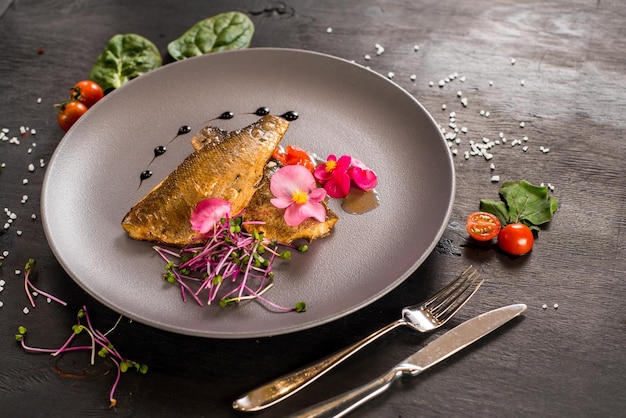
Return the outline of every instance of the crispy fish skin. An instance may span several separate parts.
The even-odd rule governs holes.
[[[198,151],[204,147],[204,146],[213,144],[213,145],[221,143],[229,138],[229,133],[222,129],[210,125],[205,127],[192,138],[191,143],[194,149],[194,150]]]
[[[309,241],[329,235],[338,219],[338,215],[329,208],[326,203],[322,202],[326,210],[326,219],[322,223],[310,217],[294,228],[290,226],[284,221],[284,210],[277,208],[271,204],[270,200],[274,197],[270,189],[270,180],[273,170],[266,168],[262,181],[243,214],[244,221],[258,221],[264,224],[244,225],[244,228],[250,232],[254,229],[264,233],[265,238],[288,244],[300,239],[304,239]],[[199,150],[208,145],[228,140],[229,134],[225,131],[208,125],[192,138],[191,142],[194,149]]]
[[[264,168],[288,127],[289,122],[279,117],[268,115],[247,127],[229,134],[227,140],[210,142],[189,156],[169,175],[143,198],[132,207],[122,222],[122,226],[131,238],[174,246],[182,246],[203,241],[191,228],[190,217],[198,202],[211,197],[230,201],[232,213],[238,213],[246,207],[259,186],[263,176]]]

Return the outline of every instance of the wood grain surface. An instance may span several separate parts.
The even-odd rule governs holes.
[[[489,309],[512,303],[526,303],[529,309],[522,317],[415,379],[404,381],[353,415],[367,417],[461,416],[482,417],[610,417],[622,415],[626,404],[626,238],[624,170],[626,157],[626,3],[619,1],[373,1],[154,1],[18,0],[0,3],[0,127],[21,141],[0,140],[0,227],[17,215],[8,228],[0,228],[0,276],[0,415],[19,417],[236,417],[230,402],[249,389],[337,350],[399,317],[401,308],[427,297],[471,262],[487,281],[469,305],[452,322],[452,326]],[[352,60],[390,78],[417,98],[447,132],[452,111],[457,125],[468,129],[452,144],[457,188],[451,220],[437,248],[414,274],[392,292],[358,312],[313,329],[276,337],[238,340],[205,339],[174,334],[122,319],[110,338],[123,356],[150,365],[148,375],[128,372],[120,380],[115,408],[109,408],[108,393],[116,377],[112,364],[100,358],[91,367],[87,353],[74,353],[56,357],[25,352],[14,339],[19,324],[27,327],[29,345],[58,348],[70,334],[78,308],[87,305],[97,328],[107,331],[118,319],[118,314],[96,302],[74,283],[51,253],[41,223],[39,198],[46,166],[64,133],[57,126],[54,104],[65,98],[69,87],[86,76],[106,43],[116,33],[136,33],[151,39],[166,58],[167,44],[201,18],[233,9],[249,14],[256,28],[251,47],[279,47],[312,50]],[[466,215],[478,208],[479,198],[495,198],[503,181],[522,179],[551,186],[560,206],[551,223],[540,231],[533,251],[525,257],[510,258],[492,245],[478,246],[468,241],[464,227]],[[254,416],[281,417],[373,379],[438,335],[419,335],[401,328],[370,347],[299,394]],[[23,268],[29,257],[37,259],[37,286],[69,303],[67,307],[37,297],[37,307],[23,313],[29,303],[24,291]],[[492,149],[493,159],[463,155],[471,150],[470,141],[507,139]],[[20,126],[36,130],[20,136]],[[398,220],[390,220],[390,227],[402,228]],[[377,43],[385,49],[378,56]]]

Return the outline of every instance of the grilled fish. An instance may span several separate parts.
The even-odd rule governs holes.
[[[274,197],[270,189],[270,179],[275,167],[266,167],[262,181],[243,214],[244,221],[256,221],[264,223],[244,226],[250,233],[252,228],[264,233],[265,238],[284,243],[291,243],[299,239],[313,240],[330,234],[338,218],[337,214],[327,207],[326,202],[322,202],[326,210],[326,218],[324,222],[319,222],[312,218],[308,218],[296,227],[289,226],[284,220],[284,210],[277,208],[271,204],[270,200]],[[230,134],[225,131],[208,125],[192,138],[191,142],[193,147],[197,151],[210,144],[223,142],[228,140]]]
[[[211,130],[212,137],[225,140],[207,140],[204,146],[190,155],[170,174],[144,197],[132,207],[122,222],[122,226],[131,238],[149,241],[172,246],[182,246],[203,241],[201,237],[191,229],[190,217],[198,202],[211,197],[220,198],[230,202],[232,213],[237,213],[245,208],[260,185],[267,162],[288,128],[289,122],[281,118],[268,115],[247,127],[230,133],[225,138],[223,131]]]

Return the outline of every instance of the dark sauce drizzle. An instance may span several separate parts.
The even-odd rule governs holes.
[[[288,121],[295,121],[297,118],[298,120],[299,115],[297,111],[288,111],[280,116]]]
[[[270,109],[267,107],[259,107],[254,113],[255,115],[260,116],[265,116],[270,114]]]
[[[167,147],[163,145],[159,145],[153,149],[154,155],[152,159],[148,164],[148,168],[156,158],[166,153]],[[191,132],[191,127],[187,125],[183,125],[178,129],[177,134],[168,142],[170,143],[174,141],[178,136],[184,135]],[[143,181],[151,177],[153,173],[147,169],[140,174],[140,182],[138,188],[140,187]]]
[[[148,165],[149,166],[158,157],[162,155],[167,151],[167,146],[160,145],[154,148],[154,156]],[[191,126],[187,125],[182,125],[178,130],[176,135],[170,140],[168,144],[172,142],[180,136],[191,132]],[[298,119],[299,115],[298,111],[288,111],[279,116],[289,121],[294,121]],[[231,111],[225,111],[216,118],[213,119],[229,120],[235,117],[235,113]],[[259,107],[253,114],[260,116],[266,116],[270,114],[270,109],[267,107]],[[151,177],[153,173],[147,169],[140,174],[140,183],[138,187],[139,188],[143,181]]]

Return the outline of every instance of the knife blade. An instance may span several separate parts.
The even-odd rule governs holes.
[[[333,417],[342,417],[388,389],[394,381],[405,375],[415,376],[444,360],[518,316],[528,308],[525,304],[515,304],[496,309],[482,314],[467,321],[457,326],[395,366],[386,373],[369,383],[324,402],[312,406],[292,416],[292,418]]]

